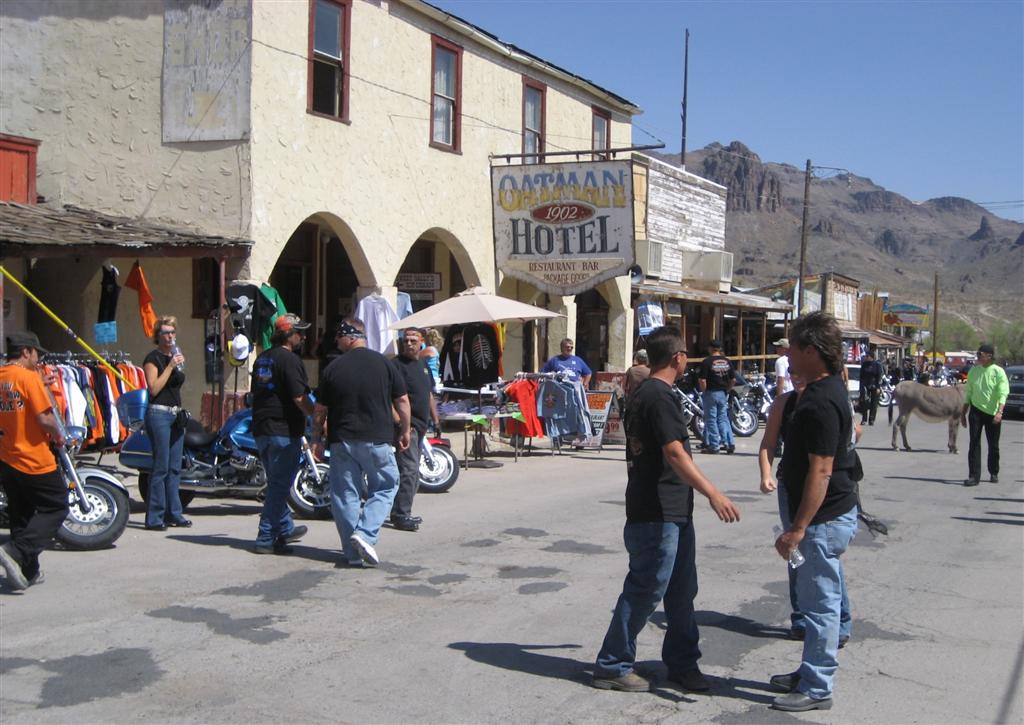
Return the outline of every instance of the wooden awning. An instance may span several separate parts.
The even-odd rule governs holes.
[[[44,205],[26,205],[10,202],[0,202],[0,257],[29,258],[67,256],[139,257],[154,256],[169,257],[246,257],[253,244],[252,240],[219,236],[150,221],[116,216],[72,206],[55,208]]]

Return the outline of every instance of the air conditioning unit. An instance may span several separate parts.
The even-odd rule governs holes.
[[[682,281],[685,285],[696,288],[719,292],[729,292],[732,284],[733,268],[733,254],[729,252],[717,251],[682,250]]]
[[[660,242],[648,240],[637,240],[635,244],[636,262],[643,270],[644,274],[648,277],[659,278],[662,273],[662,256],[664,244]]]

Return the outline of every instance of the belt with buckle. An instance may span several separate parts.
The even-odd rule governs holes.
[[[149,404],[149,409],[177,414],[182,408],[179,406],[169,406],[157,404]]]

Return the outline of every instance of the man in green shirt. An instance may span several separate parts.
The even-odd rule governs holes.
[[[988,447],[987,465],[991,483],[998,483],[999,463],[999,440],[1003,410],[1009,391],[1008,379],[1004,370],[994,363],[994,347],[989,344],[981,344],[977,353],[977,364],[972,367],[968,375],[960,424],[969,428],[969,451],[968,455],[969,477],[964,482],[964,486],[975,486],[979,484],[981,469],[981,434],[984,429]]]

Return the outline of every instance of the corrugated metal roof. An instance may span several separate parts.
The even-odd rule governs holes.
[[[138,256],[201,256],[212,253],[218,256],[245,256],[252,245],[252,240],[211,235],[143,220],[120,217],[68,205],[60,209],[42,205],[24,205],[11,202],[0,202],[0,256],[39,257],[72,254],[96,254]]]
[[[632,287],[633,291],[639,294],[660,295],[676,299],[721,305],[786,312],[791,312],[795,307],[788,302],[774,301],[768,298],[739,292],[719,293],[680,286],[667,283],[661,284],[643,283]]]

